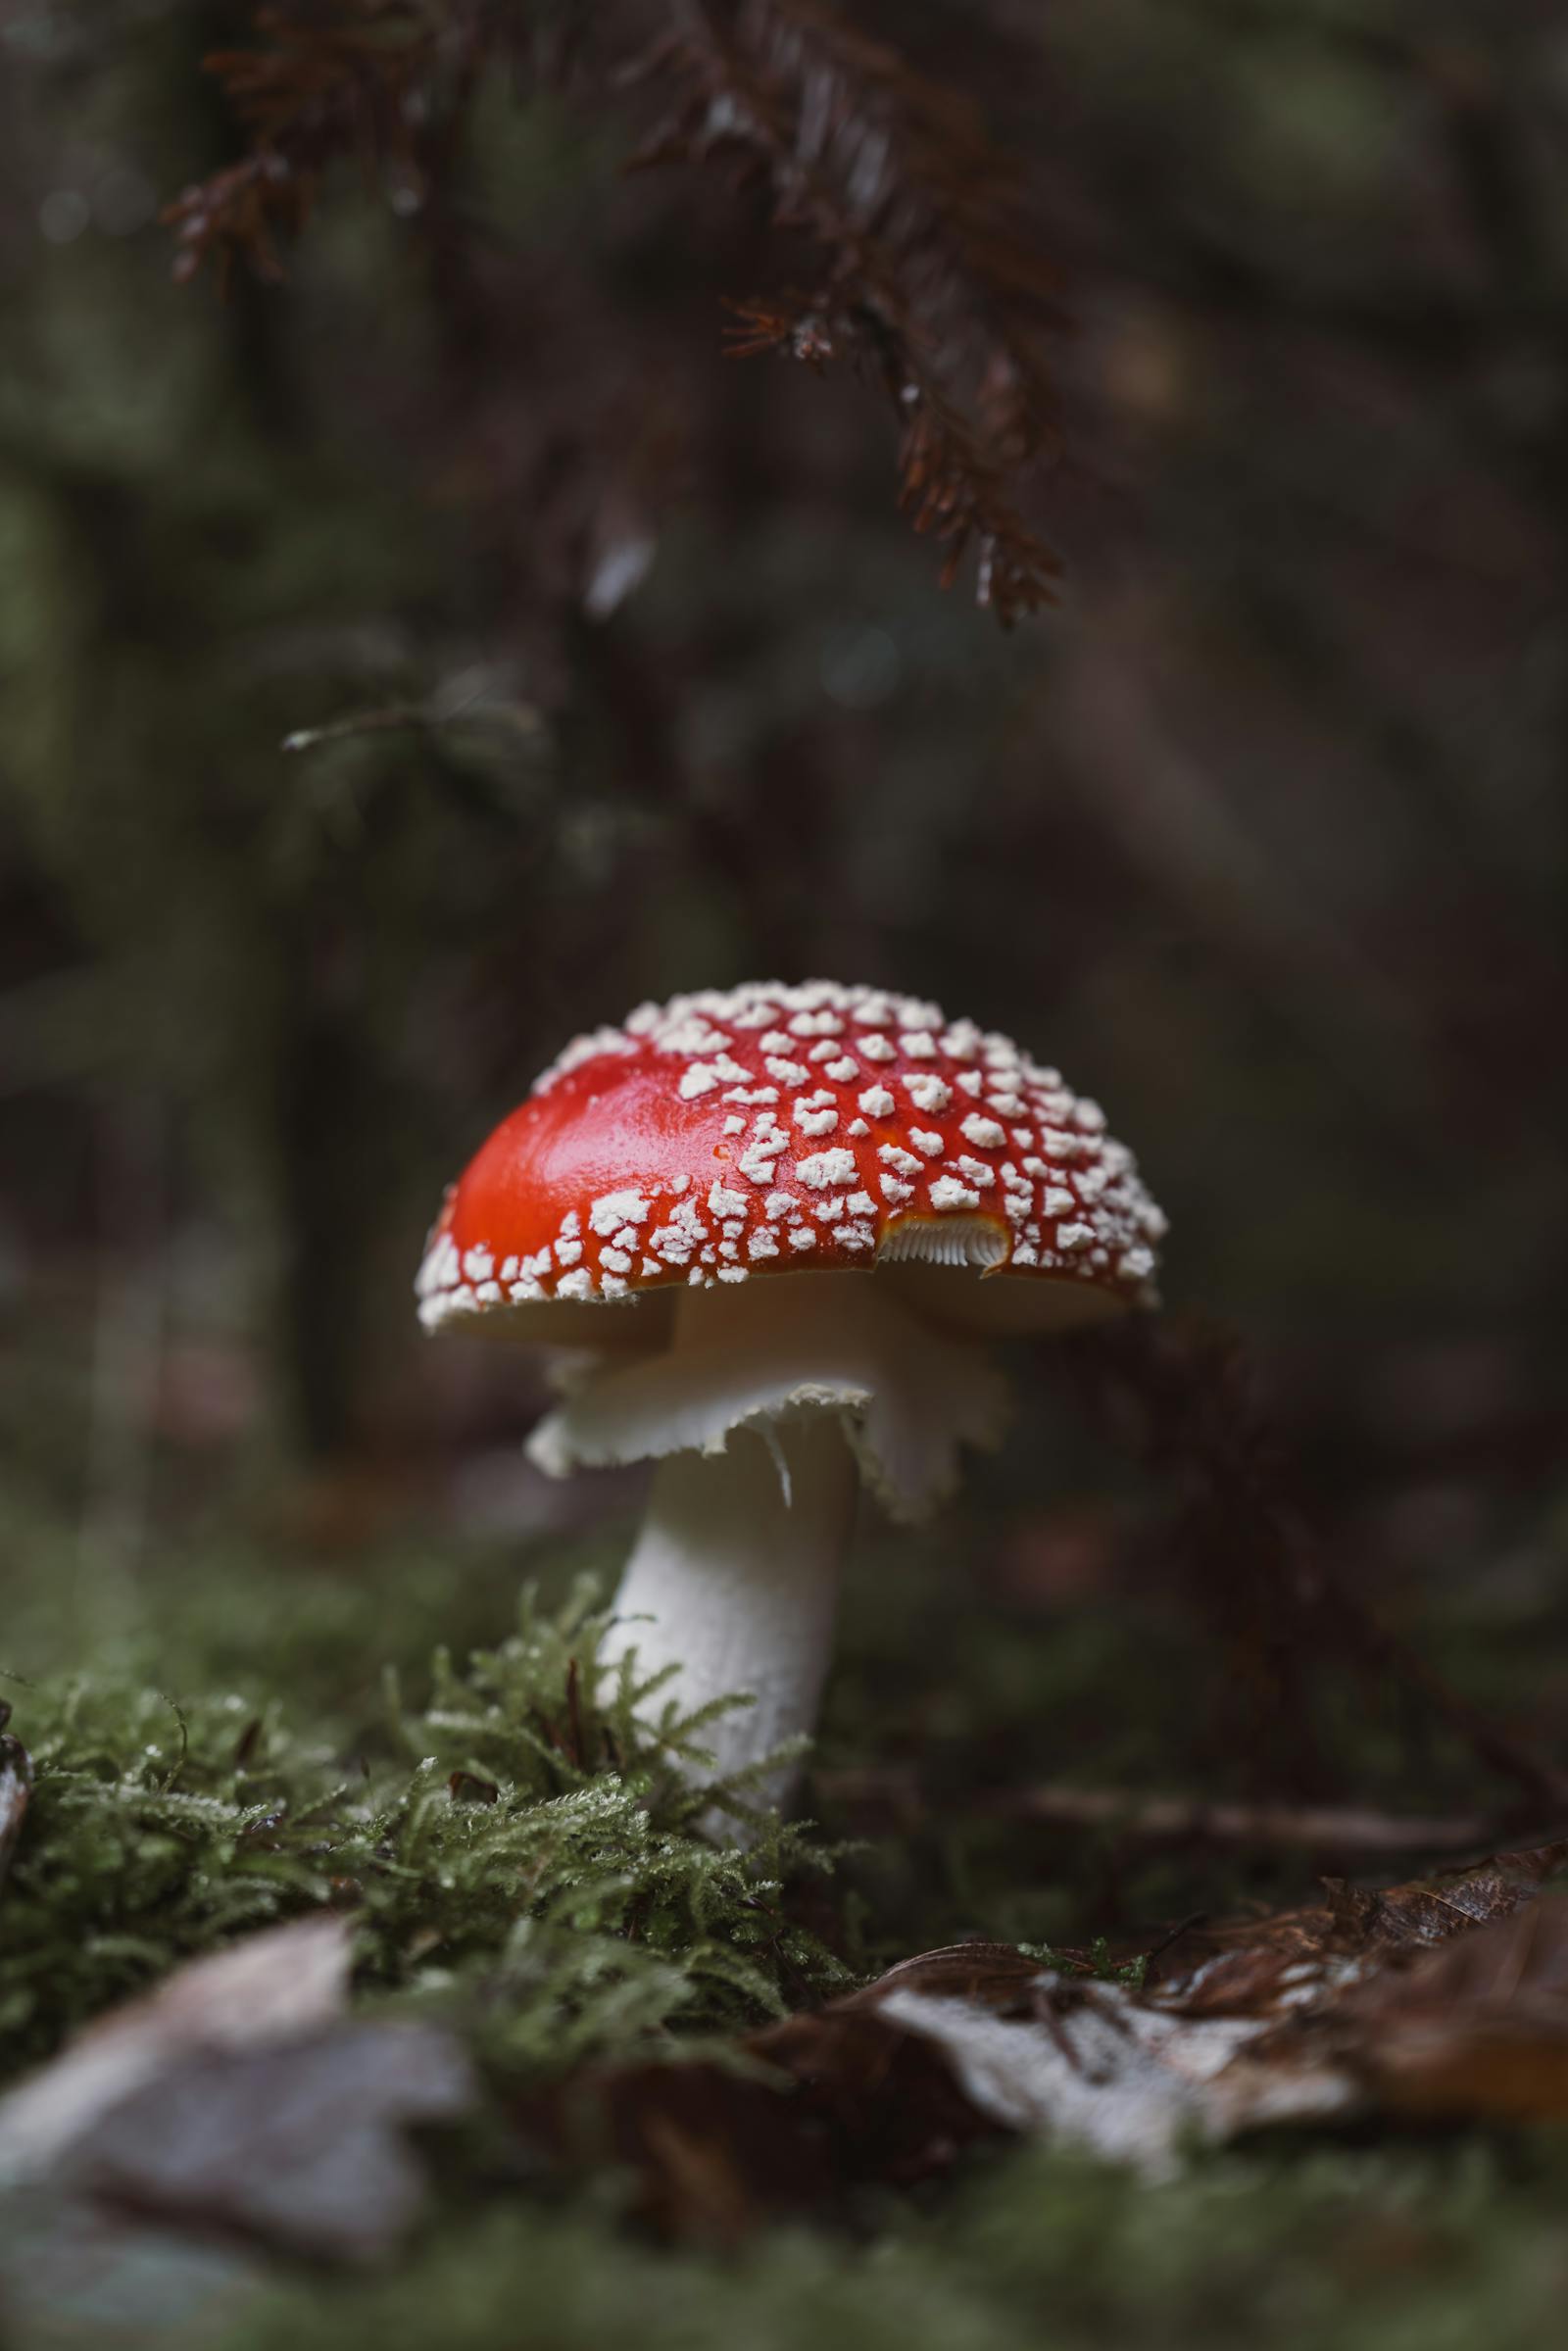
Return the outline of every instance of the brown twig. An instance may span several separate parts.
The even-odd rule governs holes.
[[[978,1808],[993,1817],[1066,1828],[1110,1829],[1138,1840],[1295,1848],[1348,1855],[1481,1850],[1499,1836],[1498,1821],[1476,1814],[1425,1818],[1352,1807],[1216,1802],[1182,1796],[1136,1797],[1120,1791],[1045,1784],[1006,1791],[982,1800]]]
[[[1046,1783],[963,1797],[965,1814],[1089,1832],[1106,1829],[1134,1840],[1297,1849],[1345,1857],[1478,1850],[1520,1833],[1518,1819],[1475,1814],[1445,1816],[1399,1815],[1357,1806],[1253,1803],[1184,1796],[1143,1796],[1124,1790]],[[883,1808],[912,1820],[942,1804],[910,1766],[870,1766],[818,1773],[813,1783],[818,1794],[852,1808]]]

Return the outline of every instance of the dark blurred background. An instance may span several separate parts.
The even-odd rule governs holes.
[[[293,1576],[411,1526],[440,1548],[623,1508],[619,1489],[544,1490],[514,1450],[538,1390],[507,1351],[418,1337],[409,1284],[441,1187],[569,1033],[677,989],[774,974],[891,982],[1009,1031],[1103,1101],[1171,1217],[1167,1298],[1235,1321],[1254,1353],[1315,1531],[1340,1571],[1424,1623],[1451,1612],[1560,1628],[1568,1513],[1565,768],[1568,759],[1568,23],[1552,0],[965,0],[852,10],[936,81],[972,96],[1025,173],[1031,232],[1060,279],[1065,457],[1031,495],[1068,568],[1060,609],[1004,630],[903,518],[886,407],[847,369],[723,357],[724,307],[799,275],[764,195],[712,169],[626,173],[637,93],[494,73],[438,204],[389,169],[334,171],[281,282],[175,283],[160,205],[244,151],[203,54],[255,36],[248,8],[147,0],[8,0],[0,19],[0,1293],[9,1572],[94,1608],[193,1529],[248,1527]],[[975,1479],[970,1563],[1003,1600],[1051,1607],[1097,1584],[1109,1536],[1098,1456],[1074,1436],[1042,1481],[1050,1366],[1021,1369],[1032,1399],[1013,1450]],[[1568,1696],[1568,1646],[1538,1705]],[[285,754],[286,736],[367,722]]]

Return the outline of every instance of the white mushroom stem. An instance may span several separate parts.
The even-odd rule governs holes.
[[[639,1681],[672,1663],[680,1669],[649,1704],[649,1712],[673,1697],[685,1712],[739,1690],[754,1694],[754,1705],[721,1715],[699,1734],[722,1778],[813,1727],[831,1655],[840,1579],[855,1515],[858,1471],[837,1411],[818,1407],[766,1425],[735,1429],[719,1453],[678,1452],[658,1463],[644,1522],[616,1598],[616,1620],[604,1652],[612,1664],[634,1648]],[[800,1774],[798,1757],[770,1772],[751,1793],[757,1802],[782,1804]]]
[[[533,1432],[529,1454],[549,1474],[565,1475],[582,1466],[652,1459],[657,1463],[647,1518],[616,1599],[618,1623],[606,1653],[612,1663],[635,1647],[641,1669],[680,1665],[667,1690],[687,1709],[738,1691],[754,1694],[754,1706],[720,1718],[701,1734],[723,1775],[758,1761],[784,1739],[812,1729],[830,1653],[838,1582],[860,1478],[898,1517],[920,1518],[957,1482],[960,1445],[994,1442],[1005,1413],[1005,1386],[980,1347],[942,1331],[899,1303],[897,1268],[885,1274],[824,1272],[688,1289],[680,1298],[664,1350],[576,1367],[561,1405]],[[794,1765],[771,1773],[755,1792],[763,1801],[784,1803],[798,1774]],[[655,1719],[665,1692],[642,1705],[643,1720]]]

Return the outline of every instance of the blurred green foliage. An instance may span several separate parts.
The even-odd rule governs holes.
[[[526,2331],[569,2351],[627,2335],[657,2351],[717,2351],[741,2338],[767,2351],[818,2342],[834,2351],[1023,2351],[1024,2346],[1179,2351],[1196,2342],[1242,2351],[1265,2334],[1286,2351],[1465,2351],[1480,2329],[1505,2351],[1526,2351],[1552,2331],[1566,2282],[1556,2215],[1562,2191],[1561,2152],[1522,2164],[1475,2147],[1405,2155],[1315,2151],[1302,2157],[1210,2159],[1175,2184],[1152,2186],[1111,2170],[1039,2153],[986,2162],[950,2211],[889,2214],[874,2243],[851,2246],[792,2231],[725,2260],[620,2245],[607,2263],[603,2221],[558,2213],[495,2216],[454,2229],[399,2284],[282,2294],[224,2337],[242,2351],[329,2344],[403,2351],[438,2338],[458,2351],[482,2351]]]

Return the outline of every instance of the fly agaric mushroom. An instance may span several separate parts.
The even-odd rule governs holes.
[[[998,1441],[1007,1398],[987,1337],[1070,1329],[1153,1299],[1154,1249],[1165,1223],[1099,1109],[1007,1040],[901,995],[823,982],[751,985],[651,1004],[568,1046],[450,1188],[416,1281],[425,1327],[480,1316],[490,1332],[575,1350],[568,1391],[531,1438],[530,1456],[549,1473],[648,1459],[657,1464],[644,1522],[620,1586],[609,1661],[634,1650],[643,1672],[678,1667],[669,1689],[688,1709],[737,1690],[756,1700],[704,1732],[720,1777],[740,1771],[813,1725],[830,1653],[839,1577],[861,1477],[897,1519],[921,1518],[957,1484],[960,1446]],[[760,1793],[781,1801],[794,1766],[762,1776]]]

